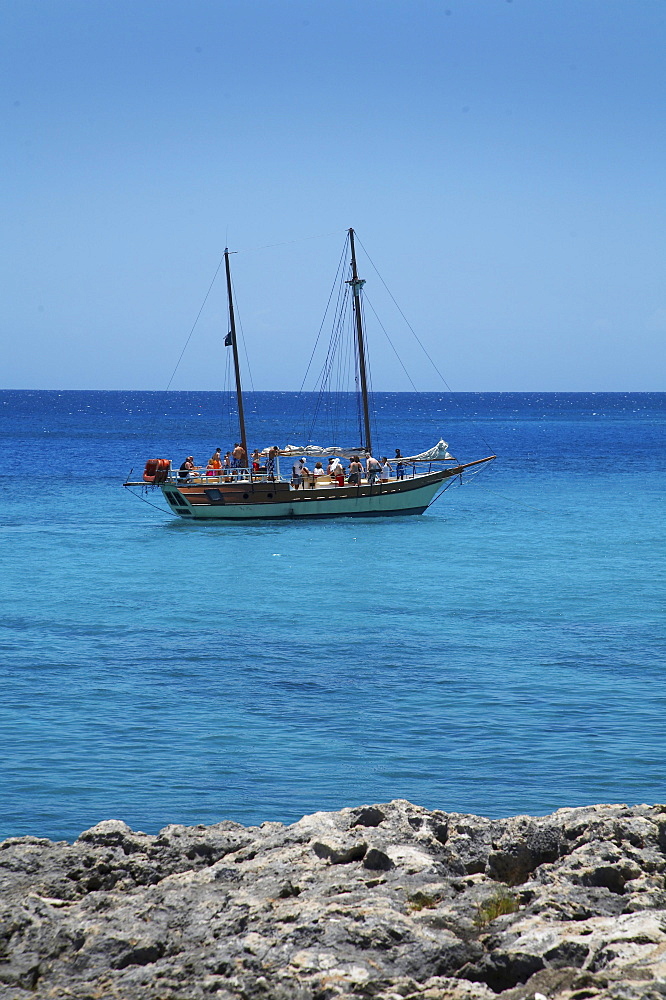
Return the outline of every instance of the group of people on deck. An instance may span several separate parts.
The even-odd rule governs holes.
[[[241,445],[236,444],[233,451],[222,456],[222,450],[218,447],[208,461],[206,471],[206,476],[218,476],[233,468],[244,468],[246,464],[245,452]],[[178,479],[188,479],[196,472],[200,472],[201,466],[195,465],[194,456],[189,455],[179,467]]]
[[[247,457],[244,447],[239,443],[235,443],[233,451],[229,451],[222,457],[222,450],[219,446],[208,461],[205,474],[210,477],[223,475],[230,473],[232,469],[243,469],[247,467]],[[194,457],[190,455],[184,461],[179,468],[178,479],[188,479],[198,468],[194,463]],[[253,459],[259,453],[255,451]]]
[[[236,443],[233,450],[222,455],[222,449],[218,447],[208,461],[206,468],[206,477],[214,477],[232,475],[234,470],[244,470],[248,468],[248,461],[246,452],[241,443]],[[275,446],[269,449],[267,457],[263,458],[256,448],[252,453],[250,463],[251,468],[254,473],[265,472],[269,478],[275,476],[275,460],[279,452],[279,447]],[[201,467],[195,465],[194,457],[190,455],[184,461],[179,468],[179,479],[188,479],[194,473],[199,471]]]
[[[353,455],[346,472],[338,456],[329,457],[327,468],[323,468],[322,462],[317,462],[311,471],[307,466],[305,458],[300,458],[292,467],[292,484],[295,489],[316,485],[318,479],[325,476],[340,486],[345,485],[345,477],[348,485],[360,485],[364,475],[368,484],[372,486],[379,478],[379,482],[388,482],[394,470],[387,457],[377,459],[369,454],[365,461],[365,470],[359,455]],[[396,449],[395,464],[395,479],[404,479],[404,466],[400,449]]]
[[[292,467],[292,484],[296,489],[316,484],[317,480],[325,476],[339,485],[360,485],[363,478],[371,485],[377,481],[384,482],[389,480],[394,470],[387,457],[377,459],[369,454],[365,461],[365,469],[359,455],[352,455],[347,471],[338,456],[329,457],[326,470],[319,460],[311,471],[307,466],[305,458],[301,457]],[[247,453],[241,444],[236,443],[233,450],[223,455],[219,446],[209,460],[206,469],[206,477],[233,475],[233,469],[248,469]],[[267,478],[275,478],[276,460],[280,453],[278,446],[272,446],[268,451],[262,466],[262,457],[256,448],[251,456],[252,473],[265,473]],[[190,454],[180,466],[178,476],[180,480],[188,479],[198,470]],[[404,462],[399,448],[395,451],[395,479],[404,479]]]

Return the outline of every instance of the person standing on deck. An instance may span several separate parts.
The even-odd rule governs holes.
[[[368,455],[366,462],[366,476],[368,484],[373,485],[381,469],[381,463],[371,455]]]
[[[359,458],[359,456],[354,455],[349,466],[349,470],[348,483],[351,485],[360,485],[363,468]]]
[[[233,452],[234,464],[236,468],[245,468],[247,465],[247,457],[244,449],[240,443],[236,443]]]
[[[344,469],[340,461],[339,457],[335,456],[328,459],[328,466],[326,471],[331,480],[335,479],[339,487],[344,485]]]
[[[275,479],[275,469],[276,459],[279,454],[279,449],[276,445],[269,449],[266,464],[266,474],[268,479]]]
[[[404,480],[404,465],[402,461],[402,457],[400,449],[396,449],[395,453],[396,467],[396,480]]]
[[[392,471],[392,468],[386,456],[381,461],[381,467],[380,482],[388,482],[390,475]]]
[[[297,489],[305,484],[303,482],[304,473],[309,475],[309,471],[306,466],[305,459],[301,457],[292,467],[292,484],[296,490]]]

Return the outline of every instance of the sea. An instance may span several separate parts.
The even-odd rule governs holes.
[[[167,512],[159,491],[123,488],[125,478],[140,479],[148,457],[205,463],[216,447],[229,450],[238,434],[218,392],[2,391],[0,397],[2,491],[0,601],[0,838],[25,835],[71,840],[97,822],[114,817],[148,833],[170,824],[293,822],[306,813],[401,798],[431,808],[497,817],[603,802],[666,802],[665,536],[666,393],[378,393],[374,395],[376,452],[414,454],[445,438],[453,455],[465,462],[496,453],[497,459],[446,491],[422,516],[226,524],[187,523]],[[249,393],[246,401],[249,447],[296,443],[301,410],[314,400],[305,393]]]

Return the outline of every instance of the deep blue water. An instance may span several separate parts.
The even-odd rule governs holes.
[[[137,829],[155,831],[169,822],[294,820],[306,812],[403,797],[430,807],[500,816],[600,801],[654,802],[666,800],[666,690],[664,673],[666,394],[391,394],[377,396],[376,428],[381,452],[424,450],[443,434],[455,456],[466,461],[496,451],[499,460],[465,486],[449,490],[423,517],[216,526],[183,523],[131,497],[120,485],[131,466],[139,474],[147,457],[207,459],[217,445],[228,448],[236,437],[216,393],[0,392],[0,457],[2,461],[2,570],[0,576],[0,837],[27,833],[69,839],[103,818],[121,818]],[[258,393],[248,398],[251,446],[294,441],[302,401],[293,394]]]

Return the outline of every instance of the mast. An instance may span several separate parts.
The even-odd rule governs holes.
[[[372,454],[368,395],[365,350],[361,303],[361,292],[365,281],[358,277],[355,251],[354,230],[350,227],[349,232],[351,256],[352,278],[348,283],[352,286],[358,357],[360,384],[363,408],[365,439],[364,444],[367,454]]]
[[[232,345],[234,363],[240,436],[241,444],[245,452],[247,464],[249,468],[249,456],[247,445],[244,416],[242,391],[235,322],[228,247],[224,252],[227,288],[230,331],[228,336],[225,340],[225,345]]]

